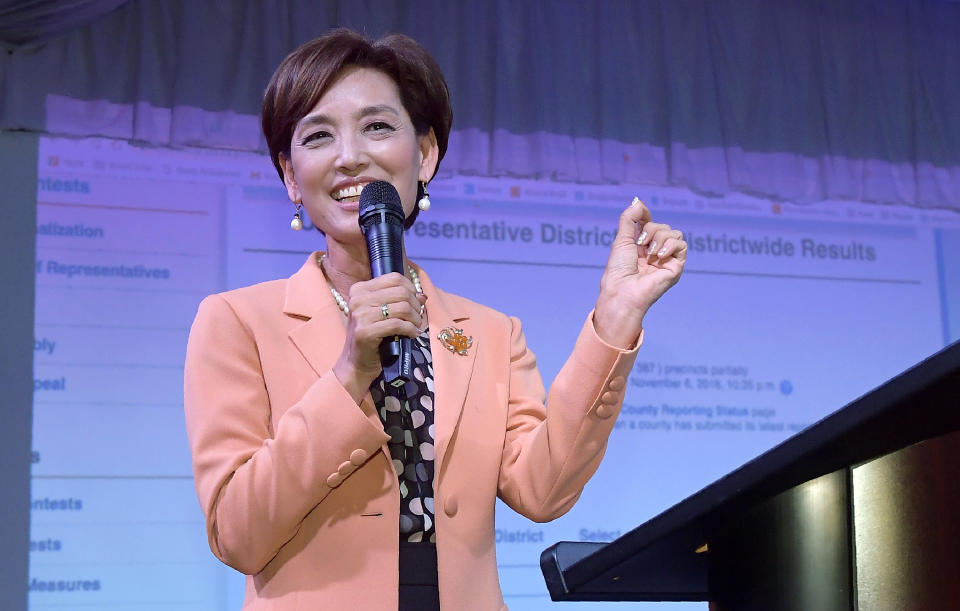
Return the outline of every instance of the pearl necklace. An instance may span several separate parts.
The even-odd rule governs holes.
[[[349,315],[350,310],[346,300],[334,287],[328,278],[329,289],[333,297],[339,308],[345,315]],[[423,293],[418,274],[414,268],[408,265],[408,272],[418,295]],[[323,269],[322,262],[327,256],[325,252],[317,258],[317,264],[326,277],[325,269]],[[421,306],[421,315],[423,309]]]

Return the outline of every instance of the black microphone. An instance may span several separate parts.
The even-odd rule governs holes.
[[[389,182],[375,181],[364,186],[360,194],[358,223],[367,243],[372,277],[376,278],[384,274],[395,272],[405,275],[403,267],[403,237],[404,213],[398,192]],[[411,339],[404,336],[382,339],[379,349],[385,383],[395,387],[402,386],[411,379]]]

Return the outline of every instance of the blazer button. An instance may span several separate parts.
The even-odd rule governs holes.
[[[611,379],[607,387],[612,391],[619,391],[623,389],[625,384],[625,378],[621,376],[618,376]]]
[[[455,516],[457,512],[458,508],[456,497],[450,496],[445,499],[444,504],[444,510],[447,516],[451,518]]]
[[[338,473],[334,473],[327,477],[326,483],[330,488],[334,488],[340,485],[343,481],[343,477]]]
[[[339,466],[338,471],[339,475],[345,476],[353,472],[356,468],[351,461],[345,461]]]
[[[605,405],[611,406],[617,403],[619,398],[618,394],[613,392],[608,391],[603,393],[600,399],[600,402]]]
[[[599,418],[604,419],[609,418],[612,414],[612,410],[609,406],[605,404],[601,404],[596,408],[595,413]]]
[[[350,458],[350,462],[354,465],[358,467],[362,465],[368,458],[368,454],[365,450],[361,449],[356,449],[351,453]]]

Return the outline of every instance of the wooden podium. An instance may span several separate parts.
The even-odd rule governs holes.
[[[541,567],[553,601],[710,601],[711,611],[952,610],[960,609],[960,341],[787,440],[611,543],[559,542],[541,553]]]

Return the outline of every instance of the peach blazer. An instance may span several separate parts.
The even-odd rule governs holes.
[[[185,412],[196,486],[212,551],[220,560],[247,575],[244,610],[309,611],[328,610],[397,611],[399,487],[386,444],[388,439],[368,393],[359,408],[330,371],[345,340],[345,320],[331,296],[314,252],[294,276],[210,296],[201,303],[189,337],[185,368]],[[571,355],[546,396],[533,353],[528,349],[518,320],[441,290],[418,268],[423,290],[427,293],[435,384],[435,507],[441,607],[445,610],[494,611],[506,609],[499,586],[495,549],[494,513],[496,496],[532,521],[549,521],[568,511],[599,464],[622,401],[625,383],[638,349],[623,352],[600,341],[589,316]],[[447,351],[435,336],[448,325],[460,328],[474,340],[466,357]]]

